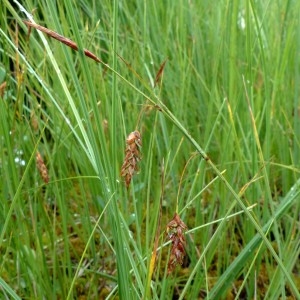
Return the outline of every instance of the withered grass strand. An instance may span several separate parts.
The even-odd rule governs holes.
[[[40,152],[37,151],[36,156],[36,165],[39,172],[41,176],[43,181],[47,184],[49,181],[49,175],[47,167],[45,164],[41,155]]]
[[[173,272],[175,268],[178,264],[182,265],[185,254],[186,239],[184,234],[187,229],[187,227],[183,221],[182,221],[177,213],[176,212],[172,220],[167,224],[167,228],[166,231],[168,236],[168,240],[172,241],[172,246],[168,263],[168,275]]]
[[[125,156],[123,164],[121,168],[121,176],[125,178],[125,183],[127,188],[129,187],[130,183],[135,172],[138,171],[138,163],[141,159],[140,149],[141,149],[142,144],[141,139],[141,135],[139,131],[134,131],[129,134],[126,140],[126,145]]]

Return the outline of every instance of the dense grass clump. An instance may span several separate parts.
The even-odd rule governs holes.
[[[300,225],[299,221],[300,205],[300,105],[299,101],[300,55],[300,2],[288,1],[281,4],[276,1],[69,1],[14,1],[2,0],[0,7],[0,248],[0,299],[300,299]]]

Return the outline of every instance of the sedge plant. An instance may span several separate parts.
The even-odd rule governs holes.
[[[299,240],[299,159],[300,155],[299,86],[299,2],[288,1],[282,5],[269,1],[168,1],[159,3],[144,1],[71,1],[42,3],[29,0],[20,2],[3,0],[0,7],[0,98],[0,173],[1,179],[0,242],[0,294],[3,299],[43,298],[57,299],[223,299],[258,298],[262,299],[299,298]]]

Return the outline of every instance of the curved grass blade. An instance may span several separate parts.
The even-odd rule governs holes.
[[[259,246],[262,241],[262,237],[260,233],[257,233],[254,237],[243,250],[239,255],[227,269],[219,279],[209,294],[209,299],[218,299],[222,296],[238,275],[242,269],[252,256],[254,252]],[[274,218],[269,220],[263,227],[262,230],[265,234],[269,230],[275,220],[279,220],[295,202],[299,198],[300,192],[300,179],[299,179],[282,201],[281,205],[276,210]],[[300,299],[299,291],[296,295],[297,288],[292,281],[289,285],[294,285],[293,289],[295,293],[296,298]]]

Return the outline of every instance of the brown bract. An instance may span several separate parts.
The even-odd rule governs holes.
[[[125,178],[125,182],[127,189],[129,186],[132,178],[135,172],[138,171],[138,163],[141,159],[140,151],[142,144],[141,139],[141,135],[139,131],[135,131],[130,133],[126,140],[126,145],[125,156],[123,164],[121,168],[121,176]]]

